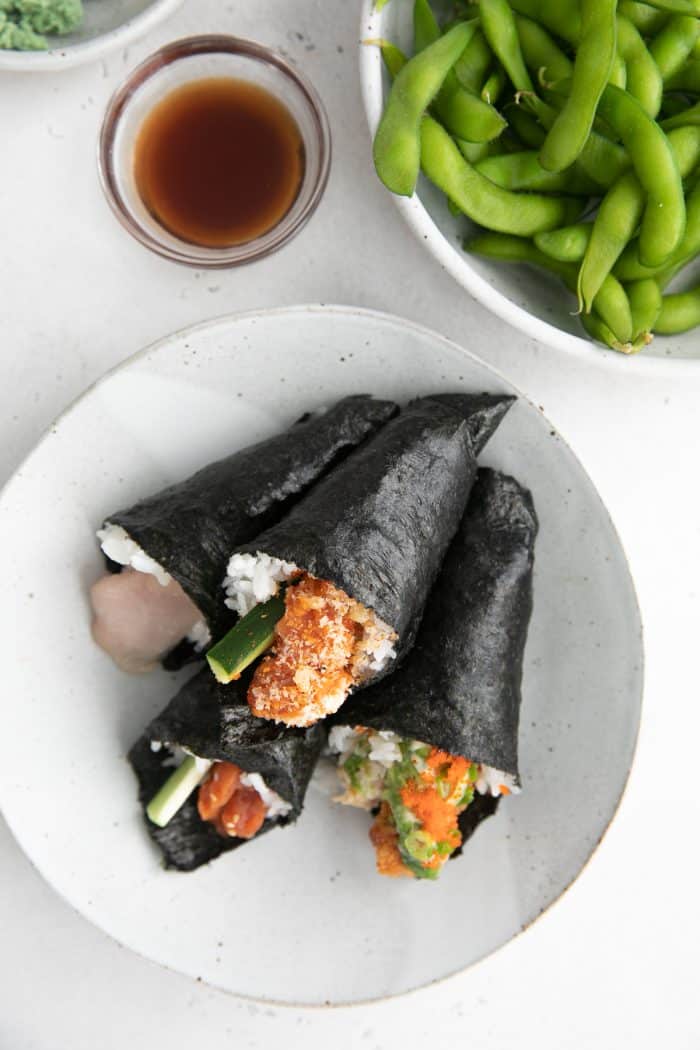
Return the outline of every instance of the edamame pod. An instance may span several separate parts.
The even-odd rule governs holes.
[[[528,239],[491,233],[480,235],[468,241],[464,246],[468,251],[487,256],[498,260],[512,262],[524,262],[541,267],[560,276],[570,291],[576,292],[576,266],[556,260],[544,254]],[[622,286],[616,279],[611,276],[603,283],[595,304],[597,313],[613,332],[622,345],[631,341],[632,319],[629,302]]]
[[[592,196],[600,192],[598,186],[583,173],[573,168],[563,172],[549,172],[540,165],[537,151],[520,151],[509,154],[490,156],[476,163],[477,170],[497,185],[510,190],[524,190],[550,193],[561,192],[579,196]]]
[[[663,90],[663,83],[661,74],[657,64],[637,29],[629,20],[618,14],[617,19],[617,45],[619,54],[625,62],[627,71],[626,89],[637,99],[648,114],[652,117],[656,116],[660,107]]]
[[[668,80],[681,70],[693,50],[694,46],[700,37],[700,19],[690,16],[678,15],[671,17],[663,29],[649,44],[649,50],[664,81]]]
[[[587,312],[591,310],[593,301],[605,277],[612,269],[637,228],[647,203],[647,195],[635,172],[627,172],[612,186],[600,204],[580,271],[578,282],[579,301],[583,303]],[[688,174],[700,159],[700,128],[682,128],[671,132],[668,138],[680,175]]]
[[[511,0],[511,6],[517,12],[546,27],[550,32],[571,44],[577,44],[581,31],[581,13],[578,0],[527,0]]]
[[[616,54],[616,0],[581,0],[581,33],[572,76],[570,92],[566,102],[549,132],[541,151],[540,158],[542,165],[549,170],[560,171],[574,163],[581,152],[591,132],[599,100],[608,81]]]
[[[433,119],[427,116],[422,119],[420,131],[422,168],[427,177],[452,200],[475,222],[490,229],[523,236],[530,236],[537,232],[567,224],[575,218],[580,209],[580,204],[571,198],[545,196],[536,194],[516,194],[495,185],[467,162],[447,132]]]
[[[633,327],[632,340],[635,341],[648,336],[650,340],[660,312],[662,303],[661,291],[657,282],[653,277],[630,283],[626,288],[632,314]]]
[[[578,263],[583,259],[590,237],[593,223],[587,222],[582,222],[573,225],[535,235],[534,240],[536,246],[549,257],[562,262]]]
[[[526,67],[521,50],[515,18],[507,0],[480,0],[479,8],[482,28],[487,41],[496,57],[500,62],[517,91],[533,91],[534,87]]]
[[[473,32],[473,26],[461,23],[406,63],[395,79],[374,140],[373,153],[377,174],[387,188],[400,195],[410,196],[414,190],[420,168],[420,127],[422,116],[438,93],[448,73],[464,49]]]
[[[640,262],[637,241],[630,243],[623,253],[614,269],[616,276],[623,281],[632,281],[650,277],[656,277],[670,267],[679,268],[700,254],[700,183],[689,194],[686,205],[687,220],[685,233],[676,251],[660,267],[646,267]]]
[[[656,324],[656,331],[661,334],[677,334],[692,329],[700,324],[700,285],[688,291],[663,296],[659,315]]]
[[[629,19],[642,35],[648,36],[659,32],[667,20],[668,14],[652,7],[648,3],[637,2],[637,0],[619,0],[618,7],[618,13]]]
[[[627,93],[608,84],[601,95],[598,112],[620,137],[628,153],[637,176],[647,195],[640,235],[640,258],[646,265],[659,265],[671,255],[681,240],[685,226],[685,205],[682,182],[674,152],[664,132],[648,115],[637,100]]]
[[[516,24],[522,53],[526,64],[538,79],[542,78],[547,82],[553,82],[570,77],[573,70],[573,64],[547,31],[535,21],[522,15],[516,15]]]

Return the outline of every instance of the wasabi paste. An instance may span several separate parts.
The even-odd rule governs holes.
[[[18,50],[46,50],[50,46],[44,34],[66,34],[76,28],[82,20],[83,14],[82,0],[0,0],[0,48]]]

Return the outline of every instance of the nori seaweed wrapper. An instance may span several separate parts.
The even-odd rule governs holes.
[[[139,800],[144,809],[172,772],[171,753],[165,745],[155,752],[151,747],[152,740],[182,747],[200,757],[233,762],[246,771],[260,773],[267,785],[293,806],[289,814],[264,823],[257,835],[295,820],[301,811],[308,785],[325,740],[325,733],[320,725],[305,729],[285,727],[253,716],[246,701],[247,679],[242,679],[225,686],[219,685],[207,668],[195,675],[149,725],[129,753],[129,760],[139,781]],[[196,790],[165,828],[159,828],[143,814],[148,833],[163,854],[166,867],[188,872],[251,840],[222,836],[198,815]]]
[[[244,553],[262,552],[294,564],[318,578],[329,581],[372,611],[398,633],[397,660],[401,659],[413,643],[426,600],[447,549],[459,525],[476,473],[476,459],[464,405],[445,404],[433,398],[417,399],[320,482],[280,522],[237,551]],[[396,665],[392,660],[383,673],[390,673]]]
[[[398,409],[393,402],[372,399],[368,394],[344,398],[326,412],[305,417],[284,432],[206,466],[190,477],[105,518],[109,523],[123,527],[133,540],[174,577],[205,617],[214,637],[230,625],[231,615],[224,606],[221,584],[229,557],[237,545],[244,543],[282,517],[294,501],[333,464],[380,428]],[[121,567],[109,562],[110,569],[118,571]]]
[[[430,399],[450,407],[465,418],[471,435],[475,455],[479,455],[516,399],[510,395],[482,393],[447,393],[427,394],[420,400]]]
[[[428,601],[415,646],[403,664],[392,676],[351,699],[331,721],[345,725],[361,725],[379,730],[391,730],[402,737],[419,740],[475,762],[485,764],[518,777],[518,730],[523,656],[532,605],[532,574],[538,525],[531,494],[513,478],[489,469],[480,469],[465,515]]]

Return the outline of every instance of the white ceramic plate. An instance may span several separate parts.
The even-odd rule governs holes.
[[[615,812],[630,768],[640,715],[642,647],[639,615],[625,557],[605,509],[578,461],[535,406],[520,398],[482,458],[531,486],[541,523],[536,555],[535,604],[525,661],[521,743],[522,796],[508,799],[434,884],[380,879],[375,873],[366,814],[332,807],[321,785],[313,788],[299,824],[273,833],[190,875],[163,871],[142,825],[126,751],[148,721],[176,690],[176,678],[161,671],[140,679],[121,674],[90,641],[87,587],[103,571],[93,532],[110,510],[188,474],[201,464],[289,425],[301,412],[352,392],[369,391],[401,400],[437,389],[512,391],[510,384],[485,364],[432,332],[391,317],[350,308],[317,306],[282,309],[214,321],[167,338],[133,358],[97,383],[58,420],[8,485],[0,502],[0,548],[7,552],[0,606],[4,661],[0,801],[16,837],[44,876],[77,909],[123,944],[165,965],[244,996],[293,1003],[356,1002],[406,991],[461,970],[514,937],[555,900],[581,871]]]
[[[697,330],[671,337],[658,337],[641,353],[630,358],[592,343],[587,339],[574,312],[575,302],[554,277],[526,266],[501,265],[464,253],[462,242],[471,225],[466,218],[455,219],[448,210],[445,195],[421,175],[417,192],[410,198],[392,196],[402,215],[419,240],[448,272],[476,299],[495,314],[532,337],[554,347],[590,357],[592,353],[602,355],[610,365],[634,371],[657,372],[668,363],[676,372],[681,362],[697,376],[700,361],[700,337]],[[392,0],[379,14],[375,9],[375,0],[363,0],[359,40],[385,38],[396,43],[410,54],[412,46],[412,4],[402,0]],[[371,134],[375,133],[389,88],[389,83],[378,47],[359,46],[359,61],[362,93]]]
[[[184,0],[84,0],[85,13],[83,23],[75,32],[64,36],[50,36],[49,40],[54,46],[47,51],[18,51],[0,50],[0,70],[36,72],[59,70],[96,60],[110,51],[127,45],[145,34],[181,6]]]

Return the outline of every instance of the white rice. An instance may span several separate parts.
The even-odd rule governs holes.
[[[267,808],[267,818],[272,819],[286,815],[293,809],[292,804],[285,800],[277,793],[267,785],[261,774],[245,772],[241,777],[241,783],[255,789]]]
[[[102,550],[106,556],[116,563],[143,573],[153,575],[161,586],[166,587],[173,578],[157,561],[146,554],[121,526],[106,522],[105,527],[97,531],[97,536],[100,541]],[[201,619],[194,624],[186,638],[194,647],[196,652],[201,652],[211,644],[211,633],[205,620]]]
[[[242,618],[257,605],[266,601],[277,593],[280,583],[290,579],[299,572],[297,566],[261,552],[254,554],[234,554],[229,561],[223,585],[226,592],[225,604]]]
[[[131,567],[137,571],[153,575],[163,587],[167,586],[172,578],[168,572],[156,561],[146,554],[121,526],[107,523],[105,527],[96,532],[103,551],[107,557],[118,564]]]

